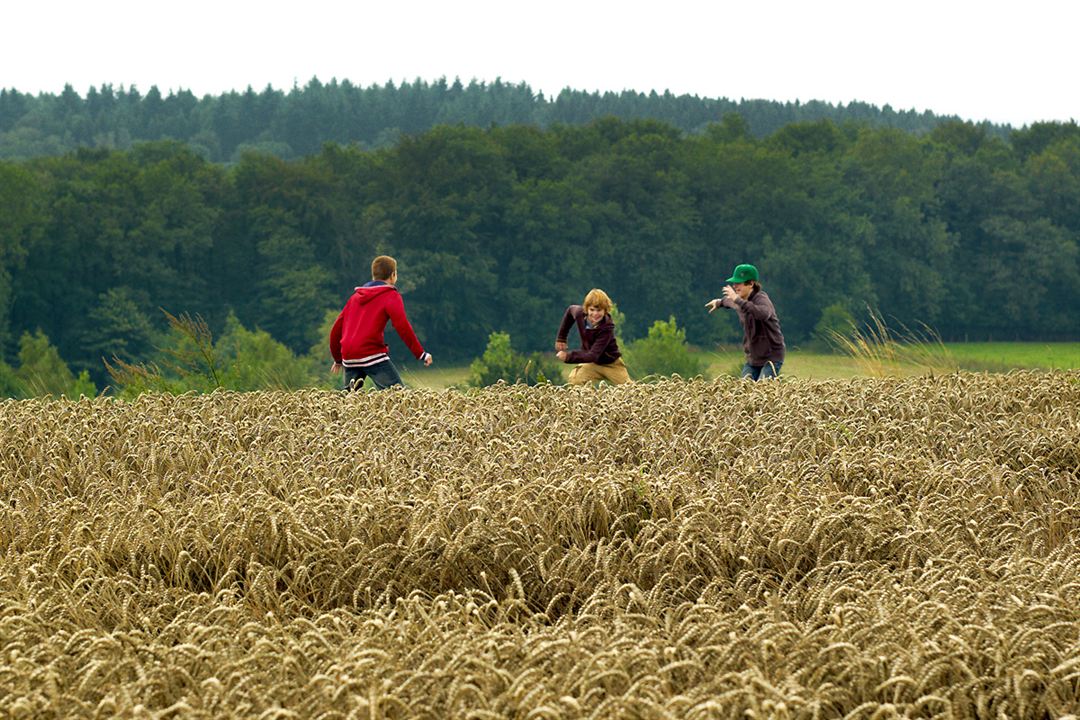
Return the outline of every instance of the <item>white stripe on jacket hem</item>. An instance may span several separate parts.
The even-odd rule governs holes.
[[[355,359],[343,359],[342,364],[345,367],[367,367],[389,360],[389,356],[386,352]]]
[[[358,359],[343,359],[341,364],[345,367],[368,367],[390,359],[388,353],[381,353]],[[425,350],[418,359],[421,362],[426,362],[432,355]]]

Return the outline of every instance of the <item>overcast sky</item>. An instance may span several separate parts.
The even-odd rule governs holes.
[[[1013,2],[950,0],[877,1],[793,0],[732,2],[548,0],[541,2],[471,0],[350,2],[323,0],[206,1],[114,0],[8,0],[0,14],[4,27],[0,49],[0,87],[27,92],[59,93],[68,82],[83,96],[90,86],[158,86],[164,94],[183,87],[200,95],[269,85],[286,90],[313,78],[347,80],[362,86],[419,78],[522,82],[550,96],[566,87],[590,91],[653,90],[737,99],[857,101],[1021,126],[1043,120],[1080,120],[1076,46],[1080,5],[1069,0]]]

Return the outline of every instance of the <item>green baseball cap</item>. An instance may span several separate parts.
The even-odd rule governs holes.
[[[731,277],[726,280],[727,283],[743,283],[758,280],[759,276],[757,268],[753,265],[749,264],[741,264],[736,266]]]

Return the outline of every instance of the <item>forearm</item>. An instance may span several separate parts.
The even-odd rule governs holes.
[[[592,343],[586,348],[568,353],[565,362],[572,363],[589,363],[596,362],[604,353],[613,338],[613,333],[609,332],[595,337]]]
[[[570,364],[591,363],[595,362],[599,357],[599,353],[589,350],[577,350],[567,352],[564,362]]]
[[[396,323],[394,323],[395,330],[412,353],[417,359],[423,361],[427,354],[408,321],[406,320],[400,326]]]
[[[399,307],[393,308],[389,313],[392,325],[399,336],[417,359],[424,360],[427,354],[422,346],[405,314],[403,304]]]

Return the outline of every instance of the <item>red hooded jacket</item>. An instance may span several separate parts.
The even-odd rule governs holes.
[[[396,287],[380,281],[374,281],[361,287],[357,287],[336,320],[329,337],[330,351],[334,361],[348,367],[365,367],[387,360],[389,356],[384,337],[384,331],[388,320],[417,359],[424,361],[427,355],[415,334],[406,316],[402,297]]]

